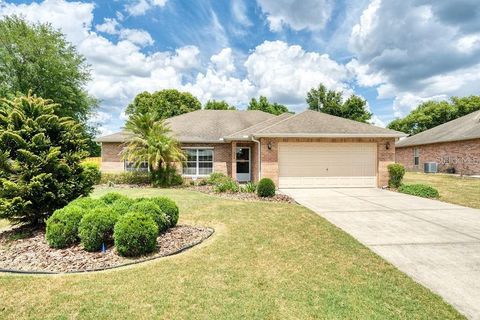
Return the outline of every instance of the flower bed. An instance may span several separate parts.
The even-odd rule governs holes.
[[[236,200],[249,201],[258,201],[275,202],[292,203],[296,203],[293,199],[287,195],[283,194],[276,194],[272,197],[260,197],[255,193],[235,192],[237,193],[229,192],[215,192],[214,186],[206,185],[201,186],[191,186],[186,189],[197,191],[204,193],[218,196],[224,198]]]
[[[16,229],[0,232],[0,271],[60,273],[92,271],[113,268],[158,258],[178,253],[200,243],[214,233],[213,229],[202,227],[179,225],[160,234],[157,238],[156,250],[151,254],[134,258],[130,258],[119,256],[113,246],[108,247],[105,252],[86,252],[81,245],[77,244],[64,249],[56,249],[49,247],[43,230],[32,231]],[[22,235],[22,239],[14,239]]]

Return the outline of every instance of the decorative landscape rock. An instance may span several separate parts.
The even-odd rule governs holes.
[[[34,231],[22,239],[10,240],[18,234],[18,230],[7,230],[0,233],[0,270],[9,270],[37,272],[57,272],[57,273],[90,271],[121,266],[171,255],[200,243],[214,233],[212,228],[179,225],[168,230],[157,237],[157,248],[155,252],[149,255],[135,258],[126,258],[118,255],[113,246],[107,248],[106,253],[96,252],[87,252],[79,244],[65,249],[54,249],[49,247],[45,239],[45,231]]]

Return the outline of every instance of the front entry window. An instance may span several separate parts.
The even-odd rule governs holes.
[[[251,181],[251,165],[250,160],[251,152],[250,148],[246,147],[240,147],[236,149],[236,172],[237,180],[240,182],[246,182]]]
[[[189,176],[205,176],[211,174],[213,171],[213,149],[185,149],[185,151],[187,158],[183,168],[183,174]]]

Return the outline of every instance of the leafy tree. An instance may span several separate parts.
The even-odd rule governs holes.
[[[236,110],[236,107],[230,105],[225,101],[208,100],[204,107],[205,110]]]
[[[279,115],[286,112],[290,112],[286,106],[276,103],[270,103],[266,97],[264,96],[260,96],[258,101],[254,98],[252,98],[249,104],[247,109],[250,110],[257,110],[277,115]]]
[[[169,128],[164,124],[163,120],[155,120],[148,114],[143,114],[139,115],[135,114],[130,116],[126,123],[125,128],[129,131],[133,133],[133,137],[127,142],[122,155],[125,160],[133,162],[138,168],[144,161],[148,161],[149,169],[150,173],[154,178],[158,178],[159,173],[172,173],[170,169],[174,163],[183,162],[186,158],[178,141],[172,136]]]
[[[175,89],[168,89],[151,93],[147,92],[143,92],[137,95],[132,103],[127,106],[126,113],[129,115],[137,115],[150,114],[153,120],[156,121],[194,111],[201,109],[201,104],[199,100],[191,94],[187,92],[180,92]]]
[[[17,97],[12,100],[3,99],[0,108],[0,218],[6,218],[15,223],[29,223],[35,225],[41,223],[57,209],[61,208],[77,197],[87,195],[91,192],[94,181],[92,173],[82,167],[81,162],[88,154],[86,150],[86,140],[83,135],[81,124],[68,117],[60,117],[55,114],[55,109],[59,106],[41,98],[29,95]]]
[[[366,101],[358,96],[352,95],[345,101],[342,100],[343,92],[341,91],[327,90],[326,86],[321,84],[316,88],[312,88],[307,94],[306,102],[308,103],[310,110],[318,111],[332,115],[366,123],[370,120],[373,114],[368,111],[366,107]]]
[[[393,120],[387,127],[391,129],[404,132],[413,135],[450,121],[468,114],[475,111],[480,110],[480,96],[469,96],[467,97],[453,97],[448,101],[429,101],[422,103],[409,114],[403,118]]]
[[[30,90],[36,95],[53,101],[60,105],[55,109],[55,113],[62,117],[68,116],[84,125],[84,132],[89,141],[90,152],[94,155],[99,155],[99,147],[93,140],[95,129],[87,127],[86,122],[91,112],[97,105],[97,100],[87,94],[85,87],[90,78],[90,71],[85,58],[77,52],[74,46],[66,40],[64,35],[49,24],[28,24],[24,19],[17,16],[6,16],[0,22],[0,97],[8,97],[12,98],[18,93],[26,95]]]

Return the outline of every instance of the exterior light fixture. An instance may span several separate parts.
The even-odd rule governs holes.
[[[271,150],[272,149],[272,145],[271,142],[268,142],[267,146],[268,150]]]
[[[385,144],[386,150],[388,150],[390,149],[390,142],[386,142],[386,146]]]

